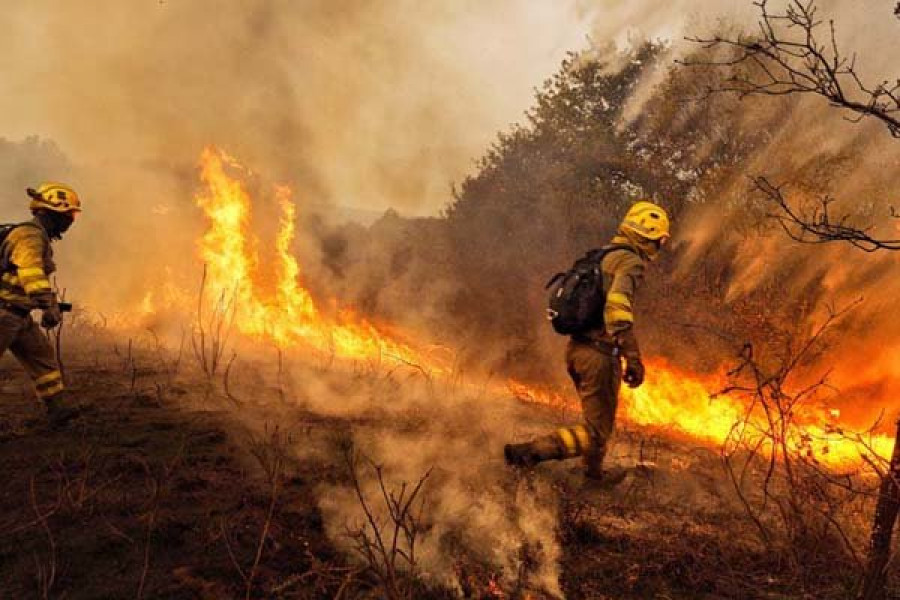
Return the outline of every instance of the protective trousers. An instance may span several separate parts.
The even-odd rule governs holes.
[[[607,450],[609,439],[613,433],[622,373],[620,359],[612,350],[599,347],[587,341],[577,341],[573,339],[568,345],[566,355],[567,368],[581,400],[585,424],[561,429],[551,435],[536,439],[531,443],[535,459],[540,460],[562,459],[583,456],[588,476],[601,477],[603,472],[602,467]]]
[[[38,326],[29,315],[16,314],[5,308],[0,308],[0,356],[9,349],[28,374],[35,386],[38,397],[45,401],[62,392],[64,388],[62,378],[52,346]]]

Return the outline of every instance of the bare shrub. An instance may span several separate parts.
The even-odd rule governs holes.
[[[146,329],[154,341],[154,351],[157,357],[160,369],[165,375],[168,387],[172,387],[174,383],[174,379],[178,375],[183,355],[185,336],[185,332],[182,328],[182,333],[177,354],[173,357],[169,357],[166,349],[155,330],[151,328]]]
[[[425,528],[424,513],[426,502],[424,488],[432,469],[427,471],[412,485],[404,481],[398,487],[392,487],[386,482],[383,467],[364,458],[355,449],[352,442],[347,441],[343,446],[344,459],[357,500],[365,516],[365,521],[357,526],[348,527],[346,534],[355,550],[377,579],[382,592],[389,600],[409,599],[414,597],[417,569],[416,546]],[[360,477],[360,462],[366,462],[376,477],[382,505],[378,507],[364,492]]]
[[[824,348],[824,335],[844,312],[832,311],[824,323],[796,348],[768,366],[755,353],[753,346],[747,343],[741,351],[739,364],[729,373],[732,382],[720,393],[743,395],[747,401],[743,418],[734,425],[721,450],[723,465],[741,504],[765,546],[783,555],[794,572],[802,577],[815,576],[827,568],[838,571],[842,560],[848,568],[862,568],[858,547],[848,523],[872,499],[871,474],[856,468],[848,472],[838,472],[822,464],[817,455],[828,447],[816,447],[816,440],[799,419],[805,408],[817,405],[828,388],[825,377],[806,385],[796,384],[797,374],[802,364]],[[864,434],[825,428],[836,440],[857,442],[860,453],[873,465],[879,459],[864,442]]]
[[[236,314],[236,290],[230,293],[226,290],[221,291],[207,314],[204,310],[207,301],[206,294],[207,268],[204,264],[198,296],[196,320],[192,332],[191,341],[194,354],[197,361],[208,381],[212,380],[222,365],[222,359],[227,346]]]
[[[142,467],[145,473],[145,480],[148,491],[148,498],[142,518],[145,522],[145,532],[141,572],[135,597],[139,600],[145,597],[147,579],[150,571],[154,538],[161,508],[167,494],[174,475],[183,463],[189,439],[185,435],[172,457],[157,466],[152,465],[146,460],[138,455],[131,458]]]
[[[29,483],[29,492],[30,504],[35,516],[47,538],[48,551],[47,558],[42,562],[35,553],[36,580],[40,597],[45,600],[49,598],[56,582],[57,568],[57,541],[48,521],[49,517],[56,509],[44,512],[40,509],[35,488],[35,477],[31,476]],[[57,502],[57,509],[61,501],[58,497]]]
[[[226,396],[236,407],[242,406],[242,403],[232,392],[229,386],[231,370],[237,357],[237,353],[233,352],[232,355],[227,364],[223,374],[223,389]]]

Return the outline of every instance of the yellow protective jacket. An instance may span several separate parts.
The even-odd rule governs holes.
[[[627,239],[622,236],[616,236],[611,243],[615,245],[628,246],[629,249],[621,249],[610,252],[602,259],[601,266],[606,303],[604,310],[604,328],[588,332],[586,337],[592,340],[629,347],[622,349],[638,355],[637,342],[633,335],[635,295],[643,280],[645,267],[644,254]]]
[[[616,336],[634,325],[634,309],[635,295],[643,280],[645,264],[640,254],[635,250],[622,250],[611,252],[605,256],[601,264],[606,295],[606,303],[604,311],[604,321],[607,335]],[[625,239],[617,237],[613,239],[613,244],[630,245]]]
[[[0,247],[0,303],[6,303],[16,308],[27,310],[38,308],[47,308],[52,304],[54,297],[49,277],[55,270],[50,238],[38,222],[32,221],[20,225],[11,230]]]

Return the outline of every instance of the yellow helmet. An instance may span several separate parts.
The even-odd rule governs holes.
[[[80,198],[73,188],[65,184],[53,182],[45,182],[38,189],[28,188],[27,192],[31,200],[29,207],[32,211],[39,209],[44,209],[61,213],[76,213],[82,211]]]
[[[626,235],[630,233],[645,239],[655,241],[670,237],[670,223],[668,214],[663,208],[651,202],[642,200],[635,203],[627,212],[622,222],[620,229]]]

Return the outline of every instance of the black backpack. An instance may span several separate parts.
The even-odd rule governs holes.
[[[555,331],[562,335],[573,335],[604,326],[603,313],[606,299],[601,268],[602,259],[609,253],[618,250],[632,250],[626,245],[609,245],[591,251],[576,261],[568,271],[555,274],[544,287],[550,291],[547,315]]]

